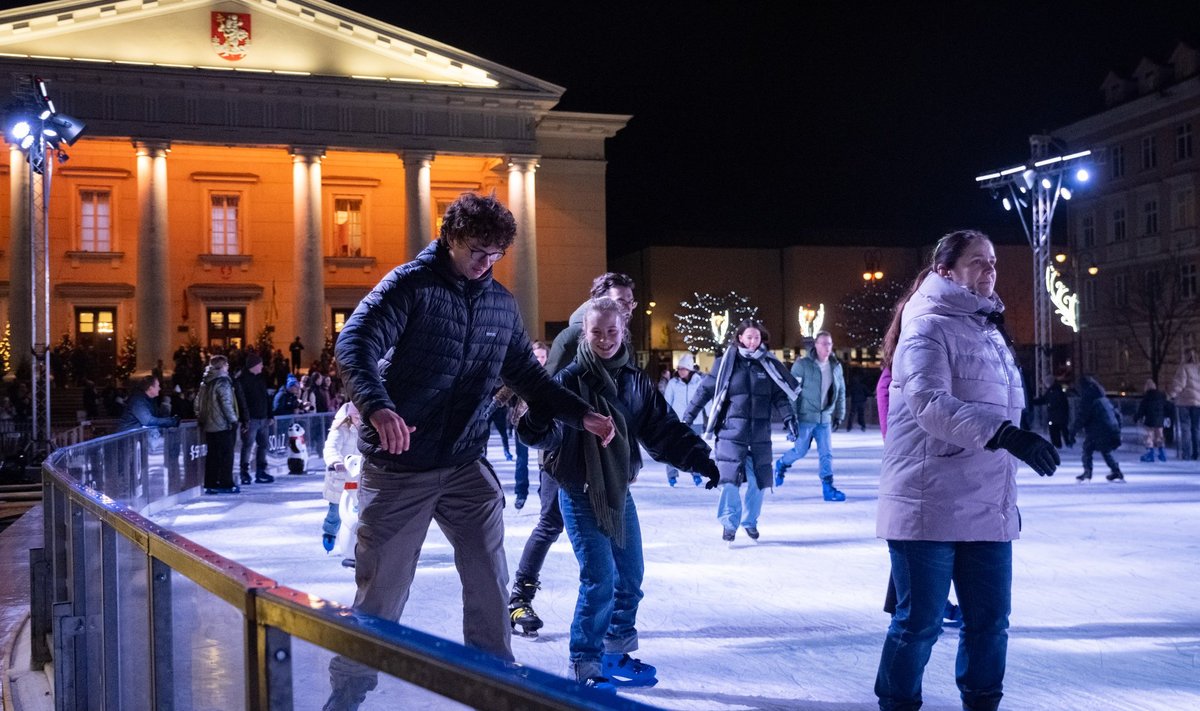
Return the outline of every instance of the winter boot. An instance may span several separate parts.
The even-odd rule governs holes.
[[[1146,452],[1138,459],[1142,462],[1153,462],[1155,454],[1153,448],[1147,446]]]
[[[782,459],[774,461],[774,482],[775,486],[781,486],[783,485],[785,473],[788,467],[783,463]]]
[[[1076,477],[1077,482],[1082,483],[1086,481],[1090,481],[1092,477],[1092,472],[1090,469],[1086,469],[1081,474]]]
[[[534,638],[538,636],[538,631],[544,623],[532,608],[531,603],[540,585],[535,581],[516,579],[509,604],[511,629],[513,634],[521,636]]]
[[[1106,476],[1106,479],[1111,482],[1124,483],[1125,479],[1122,472],[1118,469],[1119,470],[1115,470]]]
[[[1165,448],[1161,446],[1157,448],[1157,457],[1160,462],[1167,462],[1167,457],[1165,452]]]
[[[614,684],[621,686],[636,686],[645,687],[654,686],[657,682],[655,666],[643,663],[640,659],[632,658],[628,653],[603,653],[602,658],[602,674]]]
[[[846,497],[844,493],[834,487],[832,477],[827,478],[822,478],[823,497],[825,501],[834,502],[846,501]]]

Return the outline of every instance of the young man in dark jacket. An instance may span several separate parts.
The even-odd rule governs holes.
[[[394,269],[361,302],[338,337],[335,354],[351,398],[363,416],[360,445],[364,458],[359,490],[360,522],[356,552],[356,610],[390,620],[399,619],[412,582],[419,553],[431,520],[435,520],[452,543],[463,589],[465,643],[512,662],[506,591],[508,576],[503,540],[503,492],[495,473],[483,457],[489,430],[487,412],[491,395],[505,383],[532,407],[599,436],[605,445],[613,435],[613,422],[555,382],[535,360],[513,295],[492,278],[492,267],[514,241],[516,226],[511,213],[494,198],[466,193],[451,204],[444,217],[440,238],[422,251],[415,260]],[[333,693],[325,708],[356,708],[377,682],[374,669],[337,656],[330,664]]]
[[[255,352],[251,350],[247,355],[243,369],[235,381],[235,389],[239,404],[241,445],[240,452],[240,481],[243,486],[251,484],[249,468],[251,449],[255,447],[255,483],[271,483],[275,478],[267,472],[268,431],[271,421],[272,401],[264,378],[261,374],[263,370],[262,358]]]

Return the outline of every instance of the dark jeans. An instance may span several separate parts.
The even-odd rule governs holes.
[[[508,431],[508,409],[499,407],[494,409],[490,417],[491,424],[495,427],[501,438],[503,450],[506,456],[510,454]]]
[[[527,498],[529,490],[529,448],[516,438],[515,445],[516,452],[515,457],[515,467],[514,474],[515,486],[514,493],[519,498]]]
[[[1097,450],[1090,438],[1085,437],[1081,450],[1083,468],[1085,473],[1091,474],[1093,467],[1093,456],[1094,452],[1099,451],[1105,462],[1112,472],[1120,472],[1118,463],[1112,455],[1110,450]]]
[[[215,432],[207,432],[205,436],[206,447],[204,484],[205,488],[229,488],[234,486],[233,474],[234,452],[238,428],[234,427],[227,430]]]
[[[1184,419],[1188,421],[1188,439],[1181,445],[1181,457],[1200,460],[1200,406],[1181,406],[1177,408],[1179,421],[1177,432],[1182,433]]]
[[[846,431],[850,431],[854,422],[857,422],[861,430],[865,430],[865,402],[851,402],[848,407],[848,411],[845,422],[845,427]]]
[[[249,472],[249,465],[251,446],[256,447],[255,456],[255,473],[257,477],[267,474],[267,459],[269,419],[250,419],[247,423],[247,429],[241,440],[240,459],[240,474],[246,476]]]
[[[933,646],[940,634],[947,595],[953,580],[963,618],[956,663],[956,680],[965,710],[996,710],[1001,699],[1006,660],[1008,621],[1011,607],[1012,553],[1011,542],[945,542],[888,540],[898,605],[885,639],[874,689],[883,711],[920,709],[922,677]]]
[[[540,481],[539,494],[541,505],[539,520],[526,543],[514,579],[534,582],[538,581],[541,569],[551,546],[559,537],[565,528],[558,499],[559,486],[556,481],[544,472],[539,472]]]

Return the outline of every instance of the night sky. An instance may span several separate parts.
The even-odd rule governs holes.
[[[1024,241],[1017,222],[974,185],[974,175],[1028,158],[1028,136],[1077,120],[1101,108],[1099,87],[1110,68],[1129,75],[1144,55],[1163,63],[1180,39],[1195,44],[1200,34],[1200,5],[1195,2],[807,2],[645,2],[375,3],[344,0],[343,5],[567,88],[559,109],[634,115],[630,124],[608,143],[609,250],[614,256],[650,244],[788,244],[821,241],[823,228],[887,230],[907,244],[927,244],[949,229],[966,226],[986,228],[1003,241]]]

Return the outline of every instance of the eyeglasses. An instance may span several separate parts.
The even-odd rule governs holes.
[[[637,307],[638,303],[636,300],[615,299],[615,302],[624,308],[631,311]]]
[[[477,249],[468,247],[472,261],[479,261],[486,260],[489,264],[493,264],[497,262],[506,255],[506,250],[502,250],[495,252],[491,252],[481,249]]]

